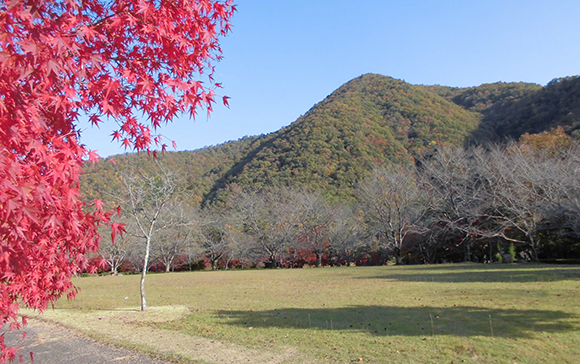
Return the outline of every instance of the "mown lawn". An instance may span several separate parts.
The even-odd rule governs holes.
[[[227,356],[248,349],[246,362],[292,362],[440,363],[577,363],[580,357],[580,266],[517,265],[469,265],[354,267],[281,270],[261,270],[152,274],[147,276],[147,299],[152,311],[144,315],[136,310],[139,305],[138,276],[76,278],[75,284],[82,289],[74,301],[60,300],[55,310],[41,315],[45,319],[57,321],[104,341],[110,341],[182,362],[228,362]],[[201,337],[211,343],[230,346],[224,352],[213,348],[212,357],[201,357],[191,353],[188,337],[192,340]],[[136,342],[129,333],[119,336],[111,335],[111,330],[137,333],[147,329],[152,340]],[[271,353],[288,353],[272,359],[251,360],[260,351]],[[180,336],[180,344],[173,347],[166,342],[178,340],[168,332]],[[207,344],[197,341],[195,350],[202,351]]]

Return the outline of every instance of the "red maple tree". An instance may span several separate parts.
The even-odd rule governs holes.
[[[230,30],[230,20],[235,8],[231,1],[199,0],[5,0],[0,3],[0,325],[10,323],[11,328],[19,328],[18,303],[41,311],[65,293],[73,298],[77,291],[70,281],[71,276],[87,267],[86,252],[98,250],[99,237],[96,227],[108,223],[112,212],[104,211],[99,201],[83,202],[79,193],[79,178],[84,160],[96,160],[97,155],[79,143],[78,119],[86,116],[96,126],[107,120],[117,122],[118,128],[112,138],[137,151],[148,150],[153,143],[165,148],[154,130],[181,113],[195,114],[201,107],[211,112],[216,96],[213,90],[220,85],[213,82],[213,62],[222,58],[218,38]],[[16,350],[5,347],[3,334],[0,338],[1,361],[13,358]],[[207,76],[206,84],[199,80]]]

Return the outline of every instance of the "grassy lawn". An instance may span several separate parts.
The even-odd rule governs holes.
[[[81,331],[97,339],[116,343],[180,362],[219,363],[245,362],[258,363],[350,363],[577,363],[580,357],[580,266],[517,265],[439,265],[400,267],[361,267],[150,274],[147,278],[148,313],[137,312],[139,304],[138,276],[78,278],[74,283],[82,289],[74,301],[59,300],[55,310],[47,310],[41,317]]]

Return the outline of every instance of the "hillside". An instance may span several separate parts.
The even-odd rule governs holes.
[[[245,137],[236,141],[232,141],[216,146],[208,147],[194,151],[168,152],[158,154],[157,161],[161,163],[165,168],[176,171],[182,175],[181,186],[185,189],[192,204],[200,204],[204,199],[204,195],[210,191],[219,178],[250,151],[258,137]],[[108,195],[113,194],[121,185],[121,173],[145,173],[152,170],[155,162],[146,153],[117,155],[100,161],[98,165],[87,164],[81,180],[81,187],[83,195],[88,199],[101,198],[106,200]]]
[[[389,160],[398,163],[412,163],[412,156],[431,143],[461,145],[470,132],[476,128],[480,115],[466,110],[436,94],[417,86],[384,76],[367,74],[346,83],[289,126],[260,139],[258,147],[226,173],[224,182],[257,187],[276,184],[306,184],[325,191],[330,195],[347,195],[351,186],[368,172],[374,164]],[[219,185],[211,192],[216,192],[225,185]]]
[[[536,134],[561,126],[569,135],[578,134],[580,127],[580,77],[574,76],[554,79],[544,87],[530,83],[505,83],[501,82],[466,88],[455,88],[440,86],[425,86],[428,90],[436,93],[467,110],[482,113],[481,123],[471,136],[471,140],[476,142],[495,141],[500,141],[508,138],[517,139],[525,133]]]
[[[484,84],[474,87],[462,88],[458,88],[442,86],[424,86],[428,90],[434,92],[448,100],[467,110],[481,113],[485,115],[489,114],[493,108],[499,105],[504,105],[519,101],[523,98],[532,94],[542,89],[541,85],[521,82],[513,83],[498,82],[490,84]]]
[[[491,107],[482,120],[482,129],[492,130],[496,137],[504,138],[508,137],[515,139],[526,133],[535,134],[561,126],[569,135],[577,135],[580,128],[580,77],[574,77],[560,78],[553,80],[544,87],[534,92],[529,92],[519,99],[509,100]]]
[[[580,78],[574,77],[554,80],[545,87],[528,83],[496,83],[467,88],[413,85],[386,76],[367,74],[347,82],[289,126],[271,134],[245,138],[191,152],[166,152],[159,159],[165,166],[182,172],[184,185],[191,195],[192,203],[223,200],[229,186],[251,187],[258,188],[269,185],[307,185],[338,198],[350,198],[351,187],[367,173],[374,164],[389,160],[398,163],[412,163],[414,155],[429,146],[446,144],[459,146],[469,142],[497,141],[508,137],[517,138],[525,132],[536,133],[562,125],[568,133],[576,133],[580,126]],[[117,164],[103,163],[95,169],[89,166],[83,180],[83,190],[88,199],[114,192],[120,182],[119,174],[123,169],[149,171],[152,163],[145,154],[126,154],[113,157]]]

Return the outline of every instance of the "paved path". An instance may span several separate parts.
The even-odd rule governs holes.
[[[46,364],[61,364],[65,363],[86,364],[99,364],[103,363],[124,364],[160,364],[164,362],[145,356],[136,354],[130,351],[102,344],[90,339],[79,336],[71,331],[55,325],[50,324],[37,320],[29,319],[23,331],[27,333],[26,339],[22,341],[22,331],[7,332],[2,330],[5,334],[5,341],[8,346],[16,346],[20,347],[19,354],[23,356],[23,363]],[[32,351],[34,360],[31,360],[30,353]],[[18,355],[14,363],[19,363]]]

